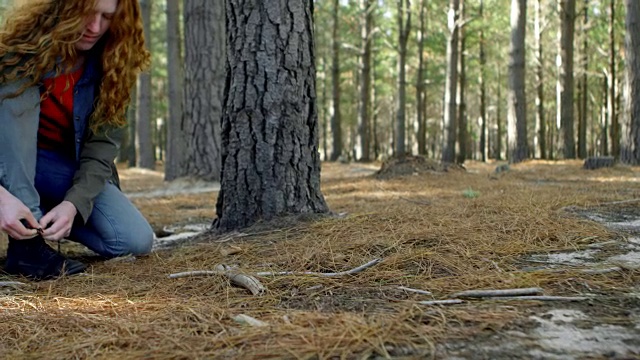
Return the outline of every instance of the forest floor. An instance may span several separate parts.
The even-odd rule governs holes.
[[[271,358],[316,359],[640,359],[640,167],[617,167],[585,171],[579,161],[554,162],[532,161],[508,167],[495,163],[446,168],[412,157],[407,162],[387,165],[379,175],[380,164],[323,163],[322,190],[334,215],[310,221],[291,219],[274,224],[260,224],[236,234],[216,235],[206,231],[214,217],[218,184],[182,181],[163,183],[161,172],[122,168],[122,188],[150,221],[158,237],[154,252],[149,256],[102,261],[77,244],[63,243],[62,252],[90,263],[88,274],[39,283],[0,274],[0,281],[19,281],[23,284],[0,287],[0,357],[8,359],[197,359],[258,359]],[[221,275],[169,278],[170,273],[213,269],[220,263],[260,280],[266,291],[254,294]],[[480,289],[516,289],[531,288],[547,297],[545,301],[529,297],[471,297],[457,292]],[[372,266],[353,274],[340,273],[367,263]],[[457,300],[450,304],[433,304],[432,300]],[[3,255],[7,240],[0,239],[0,251]],[[282,275],[258,272],[294,272]]]

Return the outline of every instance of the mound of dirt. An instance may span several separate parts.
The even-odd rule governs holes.
[[[375,177],[378,179],[390,179],[409,175],[431,173],[440,173],[452,171],[467,171],[462,165],[450,163],[443,163],[432,159],[428,159],[422,156],[407,156],[403,158],[391,158],[383,163],[380,170],[375,173]]]

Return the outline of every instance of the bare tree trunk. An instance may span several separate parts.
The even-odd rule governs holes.
[[[501,109],[502,109],[501,105],[502,101],[502,79],[501,74],[498,68],[498,87],[497,91],[496,114],[497,131],[496,142],[497,142],[496,147],[496,160],[502,160],[502,135],[504,131],[504,124],[502,120],[502,113]]]
[[[526,115],[525,78],[525,46],[526,24],[526,0],[512,0],[511,9],[511,51],[509,69],[508,121],[508,158],[510,163],[518,163],[526,159],[528,155]]]
[[[559,59],[559,75],[557,85],[558,110],[557,115],[557,120],[559,127],[559,134],[558,138],[559,146],[559,150],[565,159],[571,159],[575,158],[574,114],[573,108],[574,104],[573,98],[574,90],[574,61],[573,57],[574,49],[575,16],[575,0],[560,0],[558,4],[558,8],[561,19]]]
[[[406,68],[407,48],[408,38],[410,33],[411,23],[411,4],[410,0],[397,0],[398,41],[399,53],[398,66],[399,70],[398,81],[398,98],[395,141],[395,156],[401,158],[405,156],[406,152],[405,140],[406,136]],[[406,23],[404,19],[406,13]]]
[[[455,161],[456,124],[457,126],[456,111],[456,101],[458,77],[457,68],[458,68],[459,16],[459,8],[460,0],[450,0],[448,14],[448,24],[449,34],[447,44],[447,65],[445,85],[443,122],[443,134],[442,161],[450,163]]]
[[[180,175],[215,181],[220,180],[221,164],[221,137],[220,119],[222,115],[223,101],[223,93],[225,81],[225,29],[224,25],[225,11],[223,1],[196,0],[185,0],[184,7],[185,51],[185,72],[184,131],[186,143],[186,150]]]
[[[481,158],[484,163],[488,160],[487,127],[486,100],[486,85],[485,81],[486,77],[486,59],[485,44],[484,27],[486,23],[484,17],[484,0],[480,0],[479,9],[479,17],[483,24],[480,31],[479,52],[480,74],[479,78],[480,96],[480,120],[481,122],[480,145]]]
[[[640,165],[640,3],[636,0],[625,0],[627,12],[626,17],[626,24],[625,47],[626,76],[624,94],[625,103],[624,125],[622,134],[623,138],[620,157],[622,162],[635,165]]]
[[[459,150],[457,156],[456,162],[462,164],[467,158],[468,149],[467,148],[469,135],[468,126],[468,121],[466,111],[466,72],[466,36],[464,27],[460,27],[459,32],[459,63],[458,78],[459,82],[457,98],[458,113],[457,117],[458,121],[458,146]],[[460,22],[464,22],[466,15],[465,0],[460,0]]]
[[[329,160],[328,144],[329,128],[329,122],[330,122],[328,114],[330,113],[329,107],[329,103],[327,95],[328,82],[329,76],[327,76],[327,59],[323,57],[322,62],[323,70],[324,74],[322,86],[322,103],[323,113],[322,122],[323,134],[322,138],[323,144],[323,158],[325,161]]]
[[[617,83],[616,54],[615,20],[615,6],[616,0],[611,0],[610,5],[610,12],[609,35],[610,44],[609,85],[609,95],[607,105],[609,118],[608,119],[610,135],[611,153],[616,159],[620,154],[619,143],[620,139],[619,134],[619,127],[616,109],[616,101],[617,93],[616,89]]]
[[[542,42],[543,27],[542,22],[542,0],[536,0],[535,5],[535,33],[536,63],[535,69],[536,79],[536,135],[534,139],[534,146],[537,151],[540,158],[545,159],[547,158],[547,144],[546,140],[547,136],[544,100],[544,66]]]
[[[339,15],[340,0],[334,0],[333,17],[332,68],[333,92],[333,112],[331,121],[332,141],[332,152],[330,160],[335,162],[341,156],[343,151],[341,121],[340,98],[340,84],[341,80],[340,71],[340,43],[338,15]]]
[[[362,20],[361,38],[362,46],[360,89],[360,105],[358,131],[358,148],[360,152],[359,157],[359,161],[367,162],[371,160],[370,155],[370,145],[371,133],[370,129],[371,117],[371,88],[372,40],[373,13],[375,4],[375,0],[361,0]]]
[[[178,177],[180,173],[180,168],[184,151],[184,139],[182,131],[183,102],[184,98],[183,87],[183,66],[181,52],[182,39],[180,31],[180,0],[167,0],[166,8],[167,20],[168,75],[169,97],[169,118],[167,122],[167,140],[166,142],[167,150],[165,166],[165,180],[170,181]]]
[[[416,85],[417,111],[417,115],[418,129],[417,134],[418,154],[422,155],[426,155],[427,151],[426,146],[426,89],[424,75],[425,68],[424,61],[424,46],[426,26],[426,20],[425,16],[426,8],[426,0],[419,0],[419,30],[417,35],[418,47],[418,64]]]
[[[313,0],[287,0],[280,2],[254,2],[252,11],[247,11],[244,0],[227,0],[228,65],[222,128],[222,158],[223,168],[220,193],[217,204],[217,229],[221,232],[247,227],[259,220],[269,220],[286,215],[301,214],[328,213],[328,208],[320,189],[320,161],[318,151],[319,132],[315,88],[315,59],[313,33]]]
[[[151,123],[152,111],[151,90],[151,72],[144,72],[140,74],[138,81],[137,100],[137,112],[136,129],[137,135],[136,140],[138,156],[137,157],[137,166],[141,168],[151,169],[155,169],[154,147],[153,147]],[[140,0],[141,13],[144,24],[144,32],[148,48],[151,47],[150,25],[151,21],[151,4],[150,0]]]
[[[579,100],[579,107],[580,111],[578,131],[578,157],[584,160],[587,156],[587,140],[588,106],[588,71],[589,67],[588,48],[588,33],[589,11],[589,0],[584,0],[582,31],[583,42],[582,53],[582,67],[581,92]]]

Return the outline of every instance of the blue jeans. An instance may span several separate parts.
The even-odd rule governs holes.
[[[131,254],[137,255],[149,253],[152,246],[154,234],[152,228],[143,216],[119,189],[110,182],[106,182],[104,190],[94,199],[94,206],[86,224],[76,221],[73,225],[69,239],[82,244],[102,256],[109,258]],[[67,191],[72,186],[74,174],[78,166],[74,160],[52,151],[38,149],[37,154],[35,181],[35,187],[40,197],[40,208],[43,214],[62,202]]]

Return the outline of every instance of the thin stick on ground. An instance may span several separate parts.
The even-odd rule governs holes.
[[[361,272],[366,269],[375,265],[382,261],[382,259],[378,258],[367,263],[355,268],[346,271],[329,273],[309,272],[283,271],[285,272],[259,272],[255,274],[258,276],[272,276],[295,275],[304,275],[326,277],[338,277],[348,275],[352,275]]]
[[[584,301],[590,299],[587,297],[576,297],[554,296],[499,296],[497,297],[491,297],[486,300],[522,300],[545,301],[564,301],[571,302]]]
[[[539,288],[518,288],[516,289],[497,289],[475,290],[469,290],[456,293],[451,295],[452,297],[469,298],[496,297],[513,296],[535,295],[543,294],[543,289]]]

